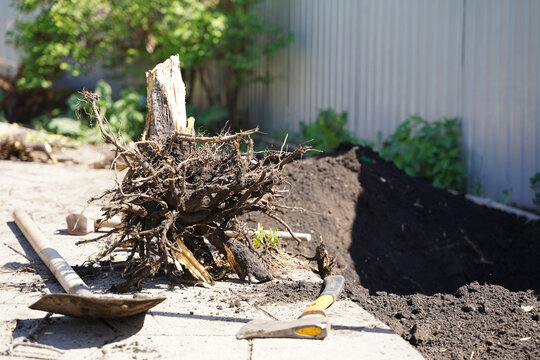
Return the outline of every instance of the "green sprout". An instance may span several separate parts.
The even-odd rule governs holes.
[[[254,236],[253,240],[253,244],[255,248],[263,247],[268,248],[278,248],[278,237],[277,235],[278,231],[277,227],[269,231],[265,231],[259,222],[257,225],[257,230]]]

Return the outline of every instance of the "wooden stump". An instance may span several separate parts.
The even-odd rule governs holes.
[[[146,72],[147,86],[147,105],[148,111],[143,139],[147,139],[164,143],[166,139],[176,132],[187,134],[192,134],[194,122],[193,118],[187,119],[186,113],[185,94],[186,96],[185,86],[181,74],[178,55],[174,55],[162,63],[158,64],[151,70]]]

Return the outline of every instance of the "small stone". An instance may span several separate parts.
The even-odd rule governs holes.
[[[462,311],[467,313],[475,310],[473,306],[469,304],[464,304],[466,305],[463,305],[461,309],[462,309]]]
[[[430,329],[426,326],[416,324],[412,327],[411,332],[412,336],[411,339],[411,343],[416,346],[430,341],[431,334]]]
[[[482,303],[478,306],[478,310],[480,313],[487,314],[489,312],[488,309],[488,307],[483,303]]]

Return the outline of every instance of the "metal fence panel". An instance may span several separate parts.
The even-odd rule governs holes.
[[[467,1],[465,11],[464,64],[464,103],[462,116],[464,120],[464,135],[469,173],[481,182],[484,193],[497,199],[503,199],[503,191],[508,191],[512,200],[524,204],[530,204],[534,194],[529,185],[529,178],[540,171],[540,94],[538,86],[540,78],[540,3],[536,0],[515,2],[510,0],[488,1]]]
[[[288,49],[261,65],[259,71],[276,75],[275,81],[269,85],[254,85],[244,93],[251,119],[271,134],[287,129],[297,132],[300,122],[314,121],[320,109],[329,107],[349,113],[349,129],[361,138],[375,140],[378,133],[387,136],[409,115],[416,114],[430,121],[450,117],[462,118],[464,159],[467,167],[469,191],[502,200],[504,190],[509,192],[509,201],[532,206],[533,193],[529,186],[529,178],[540,170],[540,33],[540,3],[536,0],[461,0],[280,0],[265,2],[261,14],[266,20],[280,24],[294,34],[294,42]]]

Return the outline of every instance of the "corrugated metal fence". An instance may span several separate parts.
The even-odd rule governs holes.
[[[294,43],[276,57],[261,64],[259,72],[274,74],[274,81],[269,85],[254,85],[243,94],[250,118],[271,133],[286,129],[297,130],[300,121],[309,122],[315,119],[320,109],[331,107],[349,114],[349,128],[360,138],[375,140],[379,131],[386,137],[409,115],[416,114],[428,120],[438,120],[444,117],[458,117],[462,119],[464,156],[469,176],[469,191],[502,200],[504,190],[509,191],[509,201],[531,206],[534,194],[529,185],[529,178],[540,171],[540,0],[526,0],[271,0],[261,5],[261,14],[267,20],[281,25],[294,34]]]

